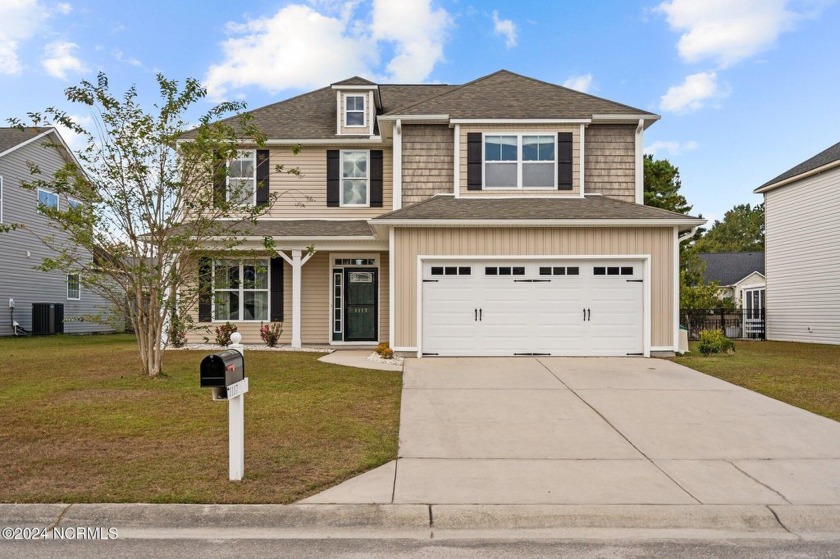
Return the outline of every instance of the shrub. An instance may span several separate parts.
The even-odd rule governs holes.
[[[168,343],[176,348],[182,348],[186,343],[186,325],[182,319],[176,315],[172,315],[168,335]]]
[[[230,323],[231,322],[226,322],[225,324],[221,325],[216,328],[216,344],[225,347],[231,344],[231,340],[230,338],[232,333],[237,332],[238,328],[237,326]]]
[[[378,345],[377,345],[375,349],[376,353],[382,355],[383,351],[389,349],[389,343],[387,342],[383,342]]]
[[[386,347],[380,352],[380,356],[384,359],[391,359],[395,356],[393,350],[388,347]]]
[[[273,322],[269,325],[262,325],[261,323],[260,334],[262,339],[268,347],[276,347],[277,344],[280,337],[283,332],[282,324],[279,322]]]
[[[726,337],[720,329],[702,330],[699,335],[699,343],[698,350],[704,355],[708,355],[714,353],[733,353],[735,350],[735,345],[733,341]]]

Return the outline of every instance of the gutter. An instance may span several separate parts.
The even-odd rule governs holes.
[[[811,170],[775,183],[769,185],[756,188],[753,192],[757,194],[760,193],[764,193],[785,186],[794,182],[808,178],[817,175],[834,168],[840,166],[840,159],[837,160]]]

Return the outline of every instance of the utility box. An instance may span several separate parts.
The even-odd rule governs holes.
[[[233,350],[228,350],[218,353],[209,355],[204,358],[200,365],[200,387],[220,388],[224,389],[244,379],[244,360],[243,356],[239,351]],[[224,393],[226,391],[222,390],[218,392]]]

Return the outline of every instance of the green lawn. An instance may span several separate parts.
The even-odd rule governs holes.
[[[696,344],[691,344],[692,354],[675,358],[676,362],[724,380],[832,419],[840,421],[840,346],[782,342],[736,341],[736,353],[729,355],[701,356],[696,349]]]
[[[400,374],[344,367],[318,362],[319,353],[249,352],[245,358],[251,391],[245,396],[245,479],[241,482],[228,482],[227,402],[211,402],[209,389],[199,388],[198,365],[206,352],[168,351],[165,356],[165,376],[155,380],[141,376],[133,338],[125,335],[0,338],[0,418],[0,502],[177,502],[200,503],[289,503],[396,458],[401,384]]]

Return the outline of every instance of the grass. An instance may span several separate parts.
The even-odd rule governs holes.
[[[696,344],[692,344],[690,355],[675,358],[676,362],[721,379],[840,422],[840,346],[784,342],[737,341],[735,354],[729,355],[715,355],[704,357],[696,350]]]
[[[206,352],[170,351],[165,354],[165,376],[152,380],[141,375],[133,337],[122,335],[74,337],[0,338],[0,418],[0,502],[170,502],[193,503],[290,503],[396,458],[401,384],[400,374],[344,367],[318,362],[319,353],[249,352],[245,359],[250,391],[245,397],[245,480],[236,483],[228,480],[227,402],[211,402],[209,389],[199,388],[198,365]]]

